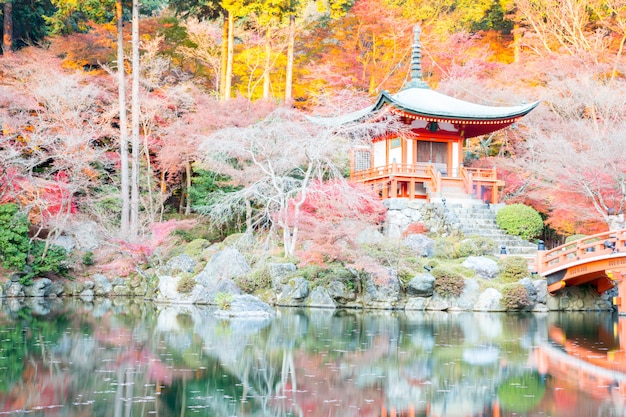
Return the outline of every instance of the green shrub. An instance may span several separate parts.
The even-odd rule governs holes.
[[[82,261],[83,265],[87,266],[91,266],[95,264],[94,255],[94,253],[90,251],[88,251],[84,253],[82,257]]]
[[[217,293],[214,300],[219,309],[224,310],[230,310],[231,304],[234,298],[234,296],[230,293],[224,292],[220,292],[218,293]]]
[[[527,290],[522,284],[509,284],[503,288],[502,293],[502,305],[508,310],[523,310],[533,306]]]
[[[184,275],[179,281],[177,285],[177,291],[184,294],[191,293],[195,287],[196,286],[196,282],[192,275]]]
[[[496,216],[496,221],[499,227],[512,235],[519,236],[527,240],[534,238],[540,235],[543,230],[543,221],[540,214],[534,208],[520,204],[514,204],[506,206],[499,210]]]
[[[252,294],[258,290],[270,288],[272,283],[271,278],[268,266],[254,270],[252,273],[234,278],[234,281],[240,289],[246,293]]]
[[[583,238],[587,236],[588,235],[582,234],[575,234],[573,235],[567,236],[565,240],[565,243],[567,243]]]
[[[510,283],[516,282],[523,278],[527,277],[529,275],[528,266],[528,261],[524,258],[517,256],[507,256],[499,261],[500,272],[498,278],[501,282]]]
[[[435,278],[434,285],[434,291],[443,297],[456,297],[460,296],[465,286],[465,282],[463,277],[461,274],[446,268],[438,267],[430,271]]]
[[[457,257],[480,256],[488,255],[493,253],[496,247],[496,244],[494,240],[483,236],[470,236],[458,242]]]
[[[50,272],[60,275],[66,275],[68,268],[67,252],[60,246],[47,244],[43,241],[37,240],[31,241],[28,235],[28,231],[30,224],[26,216],[20,212],[17,205],[10,203],[0,205],[0,259],[4,268],[22,273],[19,281],[24,285],[30,285],[34,277],[41,276]]]

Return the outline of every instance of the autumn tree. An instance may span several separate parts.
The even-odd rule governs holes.
[[[600,78],[592,72],[581,70],[578,74],[552,80],[546,89],[545,106],[536,116],[542,118],[535,121],[526,139],[523,157],[518,159],[519,166],[531,173],[529,178],[537,181],[534,185],[536,195],[541,195],[550,211],[558,210],[562,216],[567,207],[573,215],[583,219],[601,221],[608,225],[612,223],[616,215],[622,215],[626,201],[626,149],[623,144],[623,133],[626,126],[626,99],[623,80]],[[554,198],[558,196],[569,196],[568,199]]]
[[[220,222],[238,217],[246,219],[248,232],[265,228],[271,232],[280,232],[286,255],[294,255],[297,248],[302,216],[302,208],[307,200],[312,184],[329,179],[342,180],[347,146],[357,140],[385,132],[394,122],[393,118],[341,127],[315,124],[308,121],[298,112],[279,109],[261,122],[247,128],[225,128],[205,139],[202,149],[206,154],[202,161],[209,169],[229,176],[234,183],[241,186],[240,190],[226,194],[212,196],[216,199],[207,214],[215,221]]]

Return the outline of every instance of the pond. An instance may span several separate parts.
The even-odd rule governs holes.
[[[619,337],[624,327],[618,317],[609,313],[528,314],[395,312],[381,311],[282,309],[274,319],[215,319],[210,308],[187,306],[162,306],[130,300],[107,299],[91,302],[78,300],[2,299],[0,318],[0,415],[76,416],[321,416],[621,416],[626,415],[626,364]]]

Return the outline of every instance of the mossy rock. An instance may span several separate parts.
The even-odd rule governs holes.
[[[196,239],[185,245],[184,253],[192,258],[196,260],[201,259],[203,251],[211,245],[210,241],[206,239]]]

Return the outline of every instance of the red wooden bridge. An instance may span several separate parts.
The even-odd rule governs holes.
[[[602,293],[618,285],[618,296],[614,301],[620,314],[626,314],[626,229],[607,232],[585,237],[560,246],[550,250],[538,250],[535,267],[538,274],[546,278],[548,286],[548,292],[553,295],[559,290],[567,286],[574,286],[589,284],[595,287],[598,293]]]

